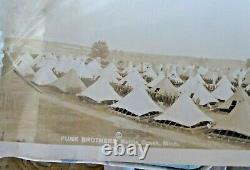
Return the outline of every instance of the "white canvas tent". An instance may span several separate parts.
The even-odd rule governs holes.
[[[215,130],[219,133],[221,134],[219,135],[232,136],[232,137],[236,134],[232,133],[225,133],[229,131],[238,133],[240,133],[236,135],[240,138],[242,134],[243,135],[250,137],[250,128],[249,124],[250,120],[250,114],[249,109],[250,111],[250,104],[249,106],[250,100],[245,100],[236,105],[236,107],[225,119],[218,122],[217,123],[213,128]]]
[[[244,77],[245,72],[242,68],[238,68],[236,69],[231,69],[228,73],[228,77],[231,82],[235,81],[236,80],[240,79]]]
[[[202,106],[213,103],[217,103],[218,101],[206,88],[204,85],[206,84],[199,74],[196,74],[196,76],[189,78],[178,90],[179,92],[184,93],[192,94],[193,92],[194,96],[193,97],[196,103]]]
[[[177,84],[182,84],[183,82],[183,80],[179,77],[181,76],[177,73],[176,69],[172,69],[168,75],[167,77],[173,82]]]
[[[146,85],[149,87],[153,87],[157,84],[163,79],[164,79],[165,75],[164,74],[160,74],[154,79],[152,79],[154,80],[150,82]]]
[[[42,62],[46,59],[45,58],[43,55],[39,55],[36,57],[35,58],[33,61],[33,64],[37,66],[37,67],[41,67],[41,65],[39,64],[44,63]]]
[[[88,71],[85,65],[81,64],[78,65],[80,66],[74,67],[71,69],[75,70],[80,78],[85,78],[92,79],[93,78],[92,74]]]
[[[221,86],[225,87],[225,86],[229,87],[234,88],[232,84],[229,80],[227,76],[225,75],[223,75],[221,80],[218,82],[217,86]]]
[[[247,71],[245,75],[245,77],[243,81],[243,84],[250,85],[250,71]]]
[[[203,77],[205,80],[209,80],[212,81],[213,84],[216,84],[217,79],[218,81],[219,76],[217,72],[212,71],[208,71]]]
[[[38,63],[35,65],[39,68],[45,67],[50,68],[52,69],[57,63],[58,62],[57,57],[51,54],[47,54],[44,58],[43,60],[41,57],[39,63]]]
[[[63,76],[61,77],[51,84],[51,86],[58,88],[60,90],[65,93],[78,93],[86,89],[86,87],[80,79],[77,74],[74,70],[71,70]]]
[[[58,79],[56,78],[58,77],[56,77],[51,69],[52,68],[46,67],[42,67],[44,68],[39,69],[35,74],[33,79],[32,82],[38,85],[48,85]]]
[[[122,110],[128,112],[128,114],[136,116],[144,116],[149,114],[158,112],[162,112],[162,109],[154,102],[145,89],[139,88],[134,88],[131,92],[118,102],[110,106],[113,108],[117,111]]]
[[[92,74],[87,69],[86,65],[79,59],[76,59],[72,61],[71,64],[71,68],[76,71],[77,75],[81,78],[89,78],[89,79],[93,78]]]
[[[133,67],[133,64],[130,60],[127,66],[127,67],[124,68],[122,72],[122,74],[126,74],[136,68]]]
[[[145,72],[144,71],[144,76],[150,77],[154,79],[158,76],[157,75],[151,66],[148,66]]]
[[[76,56],[75,59],[77,61],[81,63],[81,64],[85,64],[86,60],[87,62],[87,57],[85,56]]]
[[[55,65],[54,68],[56,72],[61,73],[65,73],[69,72],[72,68],[72,61],[73,59],[69,56],[70,57],[61,56],[58,61]]]
[[[212,93],[213,96],[217,99],[224,101],[228,100],[234,93],[232,90],[234,88],[233,86],[227,78],[226,76],[223,76],[221,80],[219,81],[218,86]]]
[[[98,77],[100,74],[100,70],[101,72],[102,68],[99,62],[95,59],[95,60],[92,61],[86,65],[87,70],[91,73],[93,77]]]
[[[197,84],[200,84],[205,85],[205,82],[204,81],[199,74],[197,74],[193,77],[190,77],[185,83],[178,88],[178,91],[182,93],[188,92],[192,92],[192,94],[195,90],[197,86]]]
[[[216,88],[212,93],[213,96],[217,99],[222,100],[220,101],[225,101],[227,100],[234,94],[231,88],[227,86],[220,86]]]
[[[27,52],[23,54],[24,55],[19,56],[15,62],[16,65],[20,65],[18,64],[21,63],[21,62],[26,65],[28,65],[32,67],[34,63],[34,60],[32,56]]]
[[[99,78],[96,82],[80,93],[76,95],[79,97],[86,97],[91,99],[98,103],[101,103],[107,101],[119,101],[121,98],[115,91],[108,81],[107,80],[103,78]]]
[[[197,83],[195,88],[194,88],[192,92],[191,91],[189,92],[194,94],[193,99],[194,99],[196,104],[203,106],[208,104],[212,104],[220,102],[204,87],[204,85],[200,83]]]
[[[16,70],[23,76],[25,76],[34,75],[35,73],[33,69],[32,68],[34,61],[32,57],[29,53],[25,53],[25,54],[19,57],[14,65]]]
[[[198,71],[197,69],[197,73],[201,75],[205,75],[208,71],[208,68],[202,67],[204,66],[199,66]]]
[[[187,76],[191,76],[192,71],[196,68],[195,67],[194,65],[178,65],[176,68],[178,74],[181,75]]]
[[[136,65],[137,71],[142,73],[146,71],[146,67],[147,68],[149,64],[145,62],[141,62]]]
[[[152,87],[153,92],[154,91],[158,91],[159,93],[163,93],[167,94],[171,96],[178,96],[179,93],[178,92],[177,88],[171,83],[169,79],[165,78],[162,79],[162,80],[157,83],[157,84]]]
[[[239,86],[236,90],[236,91],[228,100],[217,107],[217,109],[228,111],[230,112],[237,104],[238,103],[242,102],[243,101],[248,100],[249,98],[244,90],[240,87]],[[231,110],[230,107],[233,107]]]
[[[192,100],[187,94],[182,94],[178,99],[172,106],[163,113],[153,119],[160,123],[173,122],[185,127],[193,127],[200,124],[204,122],[213,122],[213,120],[204,113],[196,106]]]
[[[131,71],[127,73],[129,74],[120,81],[122,85],[123,84],[133,87],[132,88],[138,87],[136,86],[140,87],[145,88],[148,88],[144,85],[147,84],[145,80],[142,77],[139,72],[135,69],[134,69]]]
[[[123,78],[118,74],[117,69],[117,68],[114,63],[110,63],[108,66],[101,70],[103,71],[100,72],[100,76],[103,78],[104,78],[110,82],[113,82],[118,83],[118,79],[119,79]]]

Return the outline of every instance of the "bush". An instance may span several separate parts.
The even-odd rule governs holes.
[[[90,56],[96,58],[96,57],[107,58],[109,54],[109,49],[107,43],[104,41],[99,41],[95,42],[92,46],[90,54]]]

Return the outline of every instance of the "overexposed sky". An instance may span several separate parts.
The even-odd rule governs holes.
[[[67,42],[81,44],[90,46],[94,41],[101,40],[106,40],[112,49],[117,49],[133,51],[190,56],[217,58],[245,59],[250,58],[250,0],[62,0],[58,1],[54,0],[45,0],[49,3],[43,11],[46,17],[44,22],[45,30],[44,36],[46,40]]]

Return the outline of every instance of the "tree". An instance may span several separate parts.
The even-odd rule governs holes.
[[[91,57],[99,57],[104,58],[108,57],[109,53],[109,49],[107,43],[104,41],[99,41],[95,42],[92,46],[90,54]]]

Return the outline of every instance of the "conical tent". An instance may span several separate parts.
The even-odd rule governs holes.
[[[250,120],[250,114],[249,109],[250,111],[250,105],[249,107],[250,99],[243,101],[236,105],[236,108],[223,120],[218,122],[218,123],[212,128],[216,130],[231,131],[236,132],[250,137],[250,128],[249,124]]]
[[[87,57],[85,56],[77,56],[74,58],[82,64],[85,64],[86,60],[87,62]]]
[[[163,78],[164,80],[165,75],[163,74],[159,74],[154,80],[147,84],[148,87],[153,87],[159,83]]]
[[[205,84],[204,80],[203,80],[199,74],[196,74],[194,77],[190,77],[183,85],[178,88],[178,91],[182,93],[188,92],[192,91],[190,92],[194,92],[196,89],[197,84]]]
[[[96,82],[89,87],[80,93],[76,95],[80,97],[87,97],[99,103],[106,101],[119,101],[121,98],[114,90],[113,88],[108,81],[102,78],[99,78]]]
[[[197,71],[197,73],[201,74],[199,75],[204,75],[208,72],[208,68],[206,68],[202,66],[200,66]]]
[[[183,82],[183,81],[180,77],[180,76],[177,72],[175,67],[174,66],[175,69],[172,68],[169,74],[168,73],[168,78],[172,81],[177,82],[175,83],[182,84]]]
[[[244,72],[242,68],[238,68],[236,69],[232,69],[228,72],[227,76],[228,75],[229,80],[233,82],[234,81],[241,77],[242,76],[242,72],[243,74]]]
[[[38,85],[48,85],[58,79],[56,78],[58,77],[56,77],[51,69],[52,68],[44,67],[40,69],[36,72],[32,81],[33,82]]]
[[[232,104],[237,105],[236,104],[245,100],[248,100],[249,98],[246,93],[242,88],[238,87],[236,90],[236,91],[227,101],[223,103],[219,106],[218,105],[218,109],[229,109]],[[235,101],[235,104],[234,103]]]
[[[133,69],[134,70],[127,73],[129,74],[120,81],[123,85],[125,83],[127,85],[132,87],[133,88],[137,87],[137,86],[139,87],[146,88],[145,84],[147,84],[146,81],[145,81],[137,70]]]
[[[192,77],[196,75],[197,73],[198,75],[197,67],[196,69],[195,65],[190,65],[192,66],[188,66],[189,74],[189,76],[193,76]]]
[[[193,93],[197,103],[198,104],[202,106],[206,105],[207,104],[220,102],[204,87],[204,85],[200,83],[197,83],[196,86],[191,93]]]
[[[220,86],[216,88],[211,94],[217,99],[222,100],[220,101],[225,101],[227,100],[234,94],[231,88],[227,86]]]
[[[178,92],[177,88],[171,83],[169,79],[165,78],[164,78],[154,86],[153,85],[152,90],[156,91],[156,90],[160,93],[165,93],[172,96],[178,96],[179,93]]]
[[[142,72],[144,72],[146,69],[148,65],[149,64],[145,62],[141,62],[136,65],[137,71]]]
[[[103,79],[104,78],[110,82],[116,82],[116,83],[118,82],[117,78],[121,79],[121,76],[118,74],[117,69],[117,67],[113,64],[115,63],[111,63],[101,71],[100,75]]]
[[[223,76],[222,80],[219,81],[218,86],[212,93],[213,96],[217,99],[224,101],[228,100],[233,94],[234,94],[232,90],[233,86],[227,78],[226,76]]]
[[[32,56],[27,53],[26,53],[17,59],[17,63],[13,64],[15,65],[15,69],[22,75],[24,76],[33,75],[35,74],[34,70],[32,68],[34,61],[32,57]]]
[[[92,61],[86,65],[88,71],[95,77],[99,76],[100,74],[100,70],[101,72],[102,68],[100,64],[97,60],[94,60]]]
[[[130,61],[127,66],[123,69],[122,73],[125,74],[133,70],[134,69],[133,65],[134,64]]]
[[[183,67],[179,67],[177,71],[180,76],[182,76],[189,77],[190,75],[190,69],[188,68]]]
[[[76,58],[72,58],[69,64],[70,64],[71,68],[73,68],[78,66],[82,63],[81,62],[80,60]]]
[[[176,123],[182,125],[186,127],[191,127],[199,124],[203,122],[213,122],[213,120],[204,113],[197,107],[189,96],[185,94],[182,94],[178,99],[170,108],[160,115],[154,118],[154,120],[161,122],[162,121],[168,121]]]
[[[229,80],[226,75],[223,75],[221,80],[218,82],[217,86],[221,86],[226,87],[234,88],[232,84]]]
[[[28,66],[32,67],[34,62],[34,60],[32,56],[30,54],[26,52],[27,53],[25,53],[19,57],[17,58],[19,59],[17,59],[15,64],[18,65],[21,63],[22,63]]]
[[[145,75],[154,79],[158,76],[157,75],[153,69],[152,67],[148,67],[144,73],[144,75]]]
[[[91,78],[93,77],[91,73],[87,70],[86,65],[82,62],[78,60],[78,61],[73,62],[72,67],[72,69],[76,71],[77,75],[81,78]]]
[[[86,87],[80,79],[77,74],[74,70],[70,70],[70,71],[60,78],[55,81],[50,85],[53,86],[57,88],[63,92],[66,93],[77,93],[82,91],[86,89]]]
[[[118,102],[110,106],[115,109],[123,109],[137,116],[142,116],[148,114],[149,114],[152,112],[162,112],[162,109],[154,102],[145,89],[136,87],[138,88],[134,88],[131,92]]]
[[[217,78],[218,80],[219,76],[217,72],[212,71],[208,71],[204,76],[204,79],[207,80],[211,80],[213,84],[214,83],[215,85]]]
[[[34,62],[32,63],[38,67],[42,67],[41,66],[40,64],[45,60],[45,57],[41,55],[39,55],[33,60]]]
[[[73,68],[77,73],[79,77],[84,78],[89,78],[89,79],[93,78],[92,74],[86,69],[86,66],[81,64],[80,66],[79,64],[79,66],[75,68],[76,67]]]
[[[245,79],[243,81],[244,84],[249,85],[250,85],[250,71],[248,71],[247,73],[246,71]]]
[[[73,59],[71,57],[67,57],[63,56],[61,57],[60,57],[58,62],[56,63],[54,67],[56,72],[62,73],[66,73],[70,71],[72,68],[71,66],[72,62]]]
[[[45,59],[57,61],[57,57],[55,55],[48,53],[50,54],[46,54],[45,57]]]
[[[245,71],[247,70],[242,70],[239,74],[237,78],[238,84],[240,86],[242,86],[243,82],[243,81],[245,78],[247,72]]]
[[[44,60],[41,60],[39,64],[38,62],[37,66],[40,68],[44,67],[51,68],[52,69],[57,63],[58,62],[57,57],[51,54],[47,54],[44,58]]]

